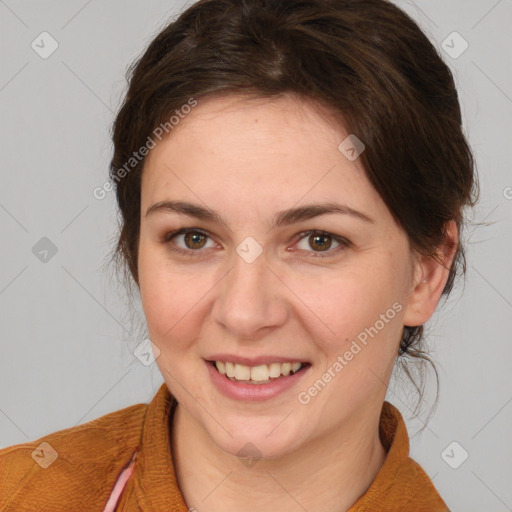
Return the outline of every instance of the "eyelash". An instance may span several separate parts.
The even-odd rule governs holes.
[[[302,232],[297,235],[299,237],[296,243],[313,234],[328,236],[340,244],[338,247],[324,251],[306,251],[312,253],[312,257],[318,257],[323,258],[331,256],[337,249],[341,250],[342,249],[350,248],[353,244],[348,240],[325,231],[319,230],[310,230]],[[193,228],[183,228],[181,229],[168,233],[162,238],[162,243],[169,243],[175,237],[181,234],[196,233],[201,234],[213,240],[207,233],[199,229]],[[194,257],[197,255],[193,253],[198,253],[202,252],[201,249],[185,249],[175,246],[170,246],[170,251],[187,256]]]

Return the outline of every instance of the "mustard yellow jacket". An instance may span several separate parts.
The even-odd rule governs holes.
[[[84,424],[47,435],[35,441],[16,445],[0,450],[0,512],[114,511],[188,512],[188,508],[179,489],[173,465],[170,447],[169,421],[177,403],[164,382],[149,404],[138,404],[116,411]],[[387,453],[386,460],[369,489],[349,510],[349,512],[443,512],[449,511],[427,475],[418,464],[409,457],[409,441],[406,428],[400,412],[388,402],[384,402],[380,422],[380,436]]]

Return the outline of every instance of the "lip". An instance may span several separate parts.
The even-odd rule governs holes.
[[[309,363],[311,362],[291,357],[272,355],[263,355],[253,358],[238,356],[223,353],[221,354],[214,354],[205,359],[208,361],[215,361],[230,362],[234,364],[241,364],[249,366],[255,366],[265,364],[270,364],[274,362],[281,363],[292,362]]]
[[[295,386],[310,369],[310,365],[293,374],[286,377],[281,377],[266,384],[249,384],[232,381],[217,370],[211,362],[205,361],[211,379],[217,390],[229,398],[241,401],[262,401],[271,399]],[[284,363],[290,360],[283,360]],[[301,362],[296,360],[292,362]],[[277,362],[274,358],[274,362]]]

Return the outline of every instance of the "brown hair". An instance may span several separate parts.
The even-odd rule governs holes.
[[[243,93],[249,97],[269,98],[288,93],[314,100],[339,117],[348,133],[354,133],[367,147],[360,157],[369,179],[384,201],[395,219],[407,234],[412,248],[423,254],[433,255],[444,239],[446,222],[454,219],[460,231],[464,222],[463,209],[476,203],[478,187],[472,154],[462,130],[461,112],[452,73],[424,33],[407,14],[386,0],[200,0],[191,6],[157,35],[140,58],[133,63],[127,73],[129,88],[113,126],[114,152],[110,169],[120,211],[120,235],[115,248],[115,258],[138,283],[137,260],[140,219],[141,176],[144,163],[143,157],[120,177],[119,171],[148,140],[155,129],[166,122],[193,98],[198,101],[207,95]],[[405,326],[398,353],[430,361],[421,347],[424,326]],[[465,274],[464,247],[459,243],[443,294],[450,293],[458,270]]]

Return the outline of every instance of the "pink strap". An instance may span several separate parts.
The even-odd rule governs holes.
[[[129,462],[120,473],[116,481],[113,489],[110,495],[103,512],[114,512],[117,506],[120,497],[125,486],[133,471],[137,452],[136,449]]]

